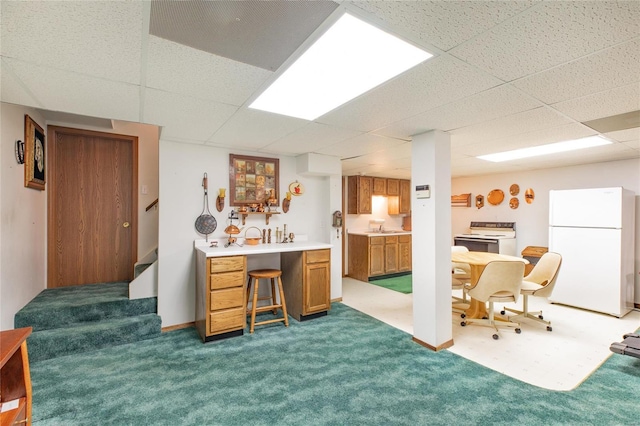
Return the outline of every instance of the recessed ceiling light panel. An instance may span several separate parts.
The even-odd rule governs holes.
[[[488,161],[495,162],[501,162],[524,158],[576,150],[604,145],[612,143],[612,142],[600,136],[591,136],[589,137],[544,145],[532,147],[492,154],[479,156],[477,158]]]
[[[433,56],[427,52],[348,14],[344,14],[337,22],[322,35],[319,39],[248,107],[304,119],[312,120],[341,105],[426,60]]]

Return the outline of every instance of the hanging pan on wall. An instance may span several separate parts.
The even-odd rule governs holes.
[[[214,232],[217,226],[217,222],[215,218],[211,215],[208,205],[208,182],[207,173],[204,173],[202,184],[204,189],[204,193],[203,210],[200,216],[196,219],[195,223],[195,227],[198,233],[206,235],[206,240],[208,243],[208,235]]]

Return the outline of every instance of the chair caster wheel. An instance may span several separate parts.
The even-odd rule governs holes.
[[[544,319],[543,316],[544,315],[538,315],[538,318],[542,320]]]
[[[515,330],[516,334],[521,334],[521,330],[520,328],[516,328]]]
[[[498,340],[499,338],[498,334],[493,334],[493,336],[492,336],[494,340]]]
[[[505,312],[507,311],[504,310],[500,311],[501,316],[502,315],[505,315],[507,313]]]
[[[551,326],[547,326],[547,331],[551,332],[552,331],[552,327]]]
[[[463,327],[466,326],[466,322],[464,321],[463,321],[459,324]]]

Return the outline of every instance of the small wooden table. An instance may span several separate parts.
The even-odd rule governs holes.
[[[17,401],[17,407],[0,413],[0,426],[19,424],[31,425],[31,414],[32,392],[26,339],[31,333],[32,327],[16,329],[0,332],[0,402],[4,405],[11,401]]]
[[[477,252],[472,251],[468,252],[451,252],[452,262],[465,263],[470,265],[471,277],[471,285],[475,285],[487,264],[493,261],[517,261],[529,264],[528,260],[519,257],[485,252]],[[466,318],[475,318],[475,319],[488,317],[488,313],[486,308],[486,304],[471,297],[469,308],[465,312]]]

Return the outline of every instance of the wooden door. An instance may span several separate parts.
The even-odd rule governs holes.
[[[304,290],[304,302],[303,315],[308,315],[316,312],[327,311],[330,307],[330,297],[329,293],[330,285],[330,262],[314,263],[305,265]]]
[[[137,168],[137,137],[95,132],[54,126],[49,126],[48,133],[49,150],[48,207],[48,288],[65,286],[122,281],[130,281],[133,277],[134,264],[137,257]]]
[[[370,237],[369,240],[369,276],[373,276],[380,275],[384,274],[385,267],[384,250],[384,237]]]

